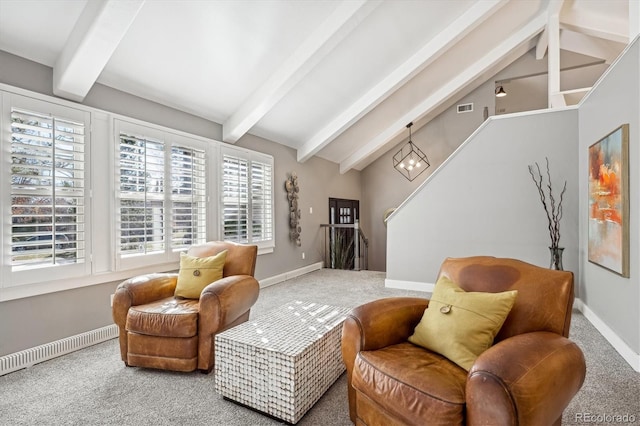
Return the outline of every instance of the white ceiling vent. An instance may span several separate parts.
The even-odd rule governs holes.
[[[466,103],[468,104],[463,104],[457,105],[457,113],[461,113],[472,112],[473,110],[473,103]]]

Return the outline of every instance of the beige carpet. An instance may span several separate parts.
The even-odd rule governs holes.
[[[214,376],[197,372],[185,374],[125,367],[119,358],[118,341],[113,340],[0,377],[0,425],[272,425],[280,422],[223,399],[214,391]],[[565,412],[564,424],[587,424],[575,420],[582,415],[636,415],[636,422],[640,423],[640,375],[631,368],[581,314],[574,313],[571,337],[584,349],[588,370],[585,385]],[[292,280],[263,289],[252,313],[254,317],[290,300],[314,301],[349,307],[382,297],[425,294],[384,288],[384,274],[370,271],[354,272],[350,271],[320,270]],[[344,374],[298,424],[303,425],[349,425],[346,391],[346,379]],[[608,424],[595,421],[588,425]]]

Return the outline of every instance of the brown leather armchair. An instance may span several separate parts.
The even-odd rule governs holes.
[[[577,345],[568,339],[574,295],[573,273],[545,269],[516,260],[481,256],[445,260],[439,273],[451,279],[466,291],[497,292],[516,289],[518,294],[514,305],[491,347],[480,355],[468,372],[442,356],[406,341],[421,319],[429,300],[417,298],[390,298],[378,300],[353,309],[343,327],[342,352],[348,375],[349,408],[351,420],[358,425],[520,425],[561,425],[562,412],[583,384],[586,368],[583,353]]]
[[[199,299],[184,299],[174,297],[178,273],[147,274],[126,280],[117,287],[113,301],[112,311],[114,322],[118,325],[121,357],[126,365],[187,372],[197,369],[207,373],[214,368],[214,335],[248,320],[251,308],[258,298],[259,285],[254,277],[257,249],[256,245],[243,245],[230,242],[209,242],[189,248],[187,254],[197,257],[209,257],[228,249],[223,271],[223,278],[210,284],[204,288]]]

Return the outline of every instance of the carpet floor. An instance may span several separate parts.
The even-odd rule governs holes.
[[[180,373],[125,367],[120,359],[117,338],[4,376],[0,377],[0,425],[232,425],[273,425],[283,423],[224,399],[214,391],[214,374]],[[573,315],[571,338],[583,349],[587,362],[587,377],[584,385],[564,413],[563,424],[610,424],[610,416],[621,415],[634,416],[635,422],[640,423],[640,377],[577,310]],[[251,315],[255,317],[290,300],[312,301],[340,306],[351,307],[382,297],[403,296],[425,297],[425,293],[384,288],[384,273],[365,271],[356,272],[324,269],[263,289]],[[344,373],[298,424],[303,425],[350,425],[346,392],[346,377]]]

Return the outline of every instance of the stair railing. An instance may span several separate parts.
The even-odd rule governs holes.
[[[333,269],[352,269],[357,271],[368,269],[368,246],[369,242],[356,220],[355,224],[321,224],[320,227],[325,229],[324,250],[324,259],[325,267]],[[353,232],[348,231],[353,229]]]

